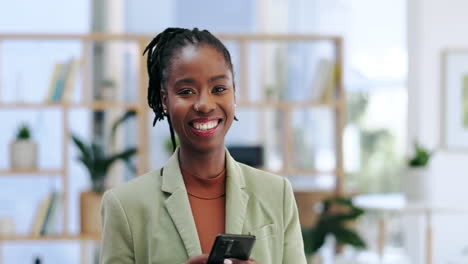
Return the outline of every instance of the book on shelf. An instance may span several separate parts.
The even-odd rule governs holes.
[[[50,235],[56,234],[59,232],[58,227],[58,221],[60,217],[61,199],[61,193],[57,191],[53,191],[46,196],[41,202],[37,210],[32,226],[31,235],[35,236]]]
[[[312,100],[317,101],[324,102],[328,102],[332,100],[334,96],[335,92],[336,84],[336,77],[338,72],[338,68],[336,63],[329,59],[322,58],[319,61],[316,69],[312,86]]]
[[[62,68],[63,70],[64,64],[62,63],[55,63],[53,67],[51,78],[49,83],[48,90],[46,97],[46,101],[49,102],[50,102],[54,92],[56,84],[58,81],[59,77],[62,73]]]
[[[63,101],[70,101],[72,97],[73,87],[74,89],[76,77],[79,66],[79,60],[75,58],[71,58],[65,62],[60,62],[55,64],[53,69],[51,78],[49,84],[48,90],[46,98],[46,102],[53,103]]]
[[[59,213],[60,209],[61,201],[61,195],[58,191],[54,191],[51,195],[52,196],[50,204],[40,232],[40,235],[51,235],[59,233],[58,226]]]
[[[72,100],[72,96],[76,81],[80,63],[81,62],[77,59],[71,59],[70,63],[70,67],[67,78],[66,79],[64,83],[64,89],[62,95],[62,101],[64,101],[68,102]]]
[[[34,217],[31,231],[31,235],[35,236],[39,236],[49,207],[52,199],[52,195],[48,194],[40,203],[36,211],[35,217]]]

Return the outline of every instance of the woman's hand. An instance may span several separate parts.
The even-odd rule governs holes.
[[[200,255],[191,257],[187,260],[186,264],[206,264],[209,256],[208,254],[202,254],[204,255]]]
[[[232,259],[225,259],[224,264],[261,264],[254,260],[255,259],[249,258],[248,260],[244,260],[234,259],[230,258]]]
[[[188,259],[186,263],[187,264],[206,264],[206,263],[208,260],[209,255],[208,254],[204,254],[202,255],[194,256]],[[261,264],[254,260],[255,259],[249,258],[248,260],[244,260],[234,259],[230,258],[232,259],[226,259],[224,260],[224,264]]]

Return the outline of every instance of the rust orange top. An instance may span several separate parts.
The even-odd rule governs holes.
[[[202,253],[207,254],[209,253],[216,237],[216,235],[225,232],[225,185],[226,179],[224,170],[214,177],[208,179],[202,178],[185,170],[181,169],[188,194],[190,204],[200,242]]]

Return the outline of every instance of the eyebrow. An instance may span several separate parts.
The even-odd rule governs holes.
[[[213,82],[221,79],[228,79],[228,77],[226,75],[222,74],[223,75],[218,75],[210,78],[209,81],[209,82]]]
[[[182,84],[194,84],[195,82],[195,80],[190,78],[185,78],[183,79],[177,80],[175,83],[175,85]],[[226,75],[222,74],[223,75],[219,75],[211,77],[208,81],[209,82],[213,82],[222,79],[228,79],[228,77]]]
[[[193,84],[196,82],[193,79],[189,78],[185,78],[183,79],[177,80],[175,83],[175,85],[182,84]]]

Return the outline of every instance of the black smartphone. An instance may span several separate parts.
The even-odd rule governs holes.
[[[207,264],[222,264],[226,258],[236,258],[242,260],[247,260],[250,256],[250,254],[256,239],[254,235],[245,235],[223,234],[218,234],[212,247],[208,260]]]

